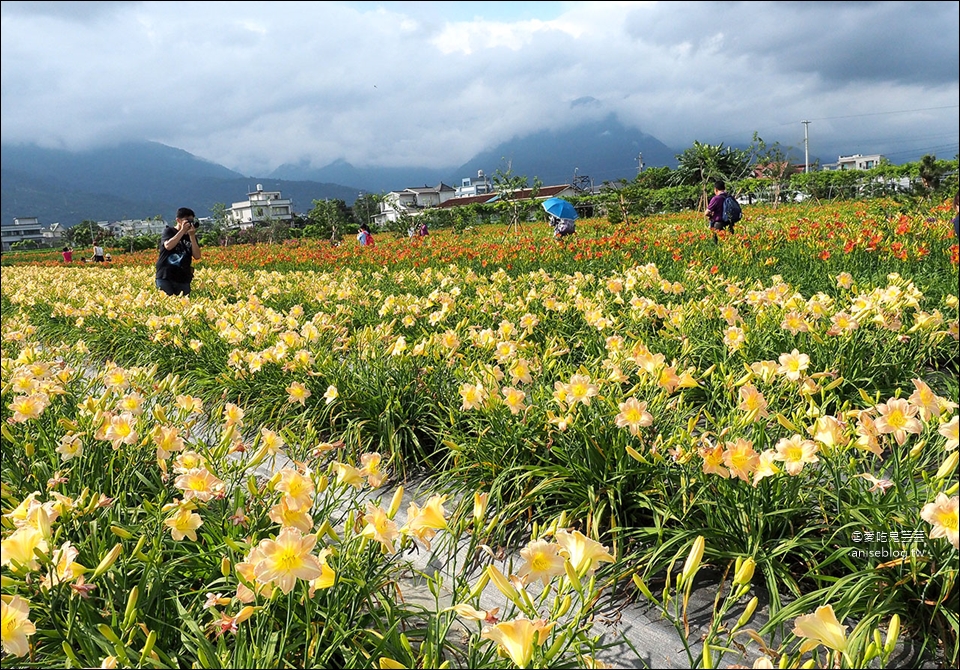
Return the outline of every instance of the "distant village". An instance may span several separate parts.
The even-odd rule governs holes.
[[[499,197],[489,176],[480,170],[475,177],[465,177],[457,187],[441,183],[435,186],[411,187],[385,193],[377,212],[370,215],[370,224],[377,228],[382,228],[405,217],[414,216],[428,208],[443,209],[477,203],[485,204],[495,202]],[[247,194],[247,199],[233,203],[226,211],[228,228],[244,230],[265,222],[292,222],[297,214],[291,200],[283,198],[281,191],[266,191],[259,183],[255,190]],[[62,246],[66,227],[57,222],[44,225],[36,216],[14,217],[12,222],[0,222],[2,251],[9,251],[20,242],[32,241],[38,247],[54,248]],[[93,239],[102,237],[128,238],[161,234],[167,223],[160,217],[146,219],[133,219],[95,222],[97,230],[91,231]],[[877,166],[884,159],[882,155],[840,156],[837,163],[822,166],[826,170],[867,170]],[[592,184],[577,183],[539,187],[535,197],[542,199],[553,197],[570,197],[591,192]],[[520,198],[530,198],[534,194],[529,189],[514,195]]]

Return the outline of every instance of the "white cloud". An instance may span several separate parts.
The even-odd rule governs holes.
[[[906,3],[662,3],[652,2],[480,3],[311,3],[289,2],[251,3],[54,3],[4,2],[2,6],[2,140],[71,148],[132,139],[158,140],[249,174],[265,174],[282,163],[306,161],[318,167],[342,158],[358,165],[451,167],[511,137],[615,114],[622,120],[680,150],[696,141],[742,143],[758,131],[765,140],[800,147],[807,118],[813,153],[896,152],[942,147],[940,155],[956,154],[958,138],[958,5],[954,2]]]

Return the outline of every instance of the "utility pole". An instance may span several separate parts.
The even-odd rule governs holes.
[[[804,172],[807,173],[809,172],[809,147],[808,132],[808,128],[810,121],[806,120],[801,122],[804,126],[804,139],[805,157],[805,161]]]
[[[638,164],[638,177],[642,172],[643,168],[645,167],[642,156],[642,152],[640,152],[637,158]]]

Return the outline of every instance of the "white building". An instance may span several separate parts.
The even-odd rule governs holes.
[[[248,194],[248,201],[233,203],[230,209],[230,217],[232,224],[242,229],[251,227],[257,223],[262,223],[269,220],[276,221],[293,221],[292,200],[281,198],[281,191],[264,191],[262,184],[257,184],[257,190]]]
[[[461,184],[456,190],[455,197],[469,197],[495,193],[491,179],[484,174],[483,170],[478,170],[477,178],[473,179],[468,177],[462,179]]]
[[[38,246],[43,246],[45,241],[43,234],[43,229],[37,217],[15,217],[12,224],[0,223],[0,245],[3,251],[9,251],[13,244],[26,240],[32,240],[36,242]]]
[[[878,166],[885,156],[879,154],[869,155],[854,154],[850,156],[839,156],[837,163],[833,164],[824,165],[824,169],[833,170],[849,170],[853,169],[862,170],[867,170]]]
[[[143,235],[157,235],[161,234],[167,224],[161,219],[139,219],[135,220],[125,220],[103,224],[100,227],[107,229],[116,237],[137,237]]]
[[[415,216],[425,209],[438,206],[452,198],[456,192],[454,188],[441,182],[435,187],[415,187],[387,193],[380,205],[380,209],[373,220],[378,227],[390,222],[394,222],[404,215]]]
[[[57,246],[61,240],[66,229],[58,222],[56,222],[47,227],[42,229],[42,235],[47,246]]]

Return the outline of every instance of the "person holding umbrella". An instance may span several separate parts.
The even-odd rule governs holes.
[[[556,240],[576,232],[575,224],[575,220],[561,218],[550,215],[551,224],[554,229],[554,236]]]
[[[554,230],[554,236],[556,240],[576,232],[575,222],[578,217],[578,214],[572,204],[561,198],[554,197],[546,199],[543,203],[543,208],[547,212],[550,223]]]

